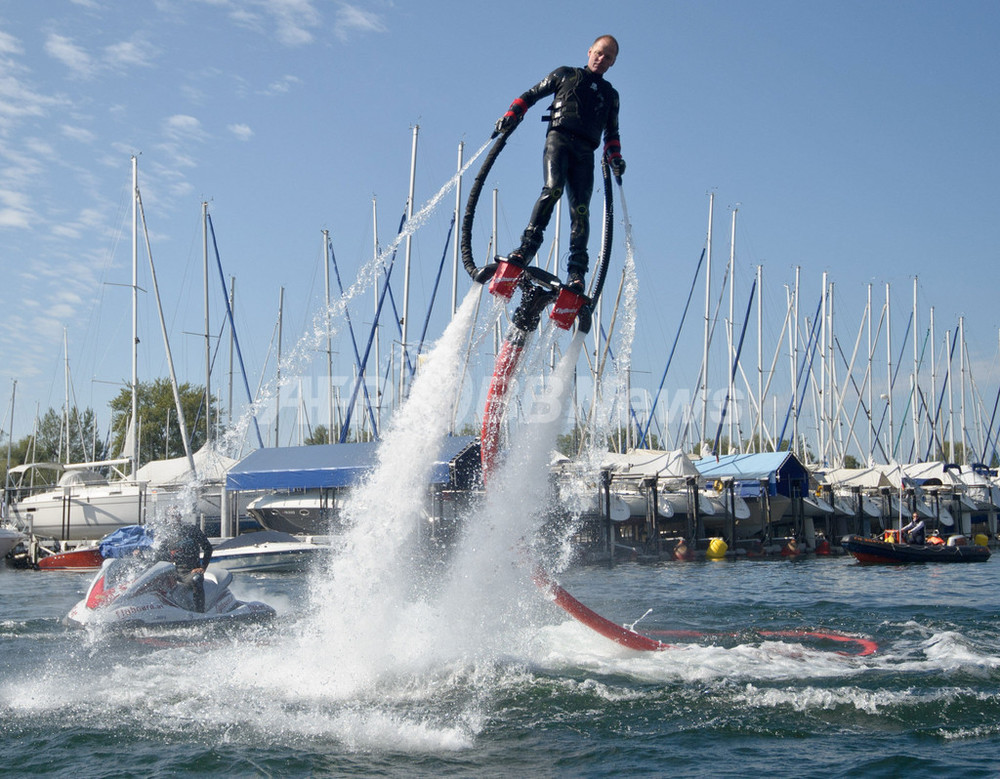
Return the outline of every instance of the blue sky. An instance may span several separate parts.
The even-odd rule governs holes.
[[[343,2],[316,0],[84,0],[37,3],[0,0],[0,394],[5,432],[12,381],[18,381],[13,436],[28,435],[36,409],[63,405],[63,333],[67,333],[76,404],[93,407],[106,425],[106,404],[130,373],[127,214],[130,154],[139,154],[140,187],[180,378],[203,383],[201,266],[200,202],[209,201],[226,274],[237,277],[237,323],[253,385],[264,368],[283,286],[285,349],[310,327],[323,293],[321,230],[329,230],[345,284],[372,253],[372,197],[379,203],[379,241],[391,242],[407,193],[413,125],[420,127],[415,200],[419,207],[454,174],[458,142],[478,150],[511,100],[559,64],[584,64],[589,43],[600,33],[615,33],[623,49],[608,78],[620,93],[625,182],[641,288],[632,384],[655,392],[705,236],[709,191],[716,192],[715,281],[729,252],[730,207],[739,204],[736,237],[736,309],[742,314],[757,265],[764,264],[765,359],[768,363],[785,316],[785,290],[801,267],[802,317],[816,308],[824,270],[835,285],[836,329],[847,352],[853,347],[869,283],[880,306],[891,283],[894,339],[903,334],[917,276],[918,333],[934,306],[938,341],[963,315],[973,376],[988,406],[997,387],[996,216],[1000,211],[1000,152],[997,147],[1000,10],[993,2],[618,2]],[[512,139],[491,183],[500,189],[500,249],[512,249],[540,186],[543,106],[536,106]],[[446,239],[452,195],[414,238],[410,310],[423,316]],[[703,294],[700,287],[667,387],[673,393],[692,392],[700,361]],[[155,311],[148,293],[142,299],[140,379],[166,375]],[[440,333],[447,312],[437,311],[430,331]],[[220,315],[219,293],[213,288],[213,330]],[[719,350],[712,373],[723,376],[725,355]]]

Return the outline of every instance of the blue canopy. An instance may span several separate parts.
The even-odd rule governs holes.
[[[255,451],[231,468],[226,479],[226,489],[233,491],[262,490],[277,490],[345,487],[356,483],[376,465],[379,442],[364,442],[277,448],[266,448]],[[466,473],[479,456],[474,438],[467,436],[447,437],[434,463],[429,480],[429,484],[444,484],[466,480],[458,478],[453,469]]]
[[[719,457],[706,457],[693,463],[699,472],[709,483],[717,479],[734,479],[737,484],[737,493],[744,497],[758,496],[761,481],[767,481],[769,495],[782,494],[790,497],[792,484],[798,483],[800,495],[808,491],[809,473],[793,454],[787,451],[778,452],[730,455]]]

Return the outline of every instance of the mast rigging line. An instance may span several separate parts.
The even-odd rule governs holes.
[[[730,385],[732,385],[739,364],[739,360],[753,304],[757,283],[755,278],[750,291],[747,307],[742,327],[739,342],[736,351],[730,376]],[[720,416],[720,419],[713,445],[712,455],[718,460],[719,456],[718,451],[718,447],[730,399],[730,393],[727,388],[727,393]],[[731,440],[729,445],[732,446]]]
[[[352,412],[360,385],[364,383],[364,377],[368,359],[371,351],[387,292],[392,299],[390,283],[391,276],[398,250],[399,236],[406,221],[406,214],[404,210],[397,236],[396,245],[393,249],[388,266],[384,267],[385,277],[376,307],[374,318],[364,353],[347,408],[346,418],[342,426],[339,442],[344,443],[349,429]],[[399,322],[397,317],[396,323],[400,333]],[[391,364],[391,358],[386,364]],[[393,308],[395,313],[395,307],[393,302]]]
[[[673,341],[658,388],[653,399],[650,418],[642,430],[639,443],[640,449],[644,447],[648,433],[651,420],[655,414],[657,405],[670,367],[672,362],[695,289],[706,254],[706,248],[703,247],[698,261],[678,328]]]
[[[248,381],[243,357],[239,339],[235,326],[232,309],[230,302],[220,255],[217,244],[213,221],[210,213],[207,213],[207,220],[214,250],[219,277],[223,292],[223,296],[226,306],[226,312],[230,327],[245,389],[251,409],[251,415],[259,447],[264,449],[264,444],[261,435],[255,409],[253,408],[254,398],[251,393]]]
[[[424,345],[429,323],[439,286],[448,252],[448,248],[455,225],[456,219],[454,213],[450,222],[442,255],[431,296],[428,306],[420,338],[417,347],[417,358],[419,358]],[[415,372],[415,368],[411,366],[410,373],[411,380]]]
[[[932,430],[936,430],[943,401],[948,385],[951,381],[951,367],[954,356],[954,351],[958,341],[958,329],[956,328],[949,351],[948,360],[948,380],[942,383],[942,388],[935,411],[932,423]],[[931,448],[933,445],[933,441],[929,441],[927,450],[925,456],[925,460],[930,459]],[[954,434],[951,430],[952,439],[954,439]],[[942,447],[944,442],[942,441]]]
[[[801,409],[808,383],[803,383],[803,372],[808,369],[811,373],[812,362],[815,356],[816,345],[818,341],[817,328],[824,295],[821,295],[807,340],[802,362],[797,368],[796,380],[791,395],[788,407],[781,431],[777,439],[777,447],[781,447],[794,405],[797,414]],[[795,400],[800,384],[804,384],[796,405]],[[793,441],[788,450],[794,452],[796,442]]]
[[[364,392],[364,397],[374,436],[378,438],[378,429],[366,382],[364,381],[365,371],[361,361],[348,305],[345,300],[343,308],[348,328],[359,378]],[[345,297],[345,293],[331,240],[327,234],[327,243],[338,288],[342,299]],[[342,444],[350,423],[350,409],[347,419],[342,427],[340,439]],[[326,315],[328,319],[330,314],[328,309]],[[329,320],[326,326],[329,332]],[[352,405],[355,399],[352,395]]]

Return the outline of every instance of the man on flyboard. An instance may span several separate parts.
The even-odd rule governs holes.
[[[512,102],[509,109],[496,123],[497,133],[508,133],[522,120],[527,110],[542,97],[555,95],[548,115],[542,118],[549,122],[544,151],[544,185],[518,247],[507,256],[507,261],[522,268],[531,262],[542,242],[544,230],[564,189],[567,193],[571,218],[570,251],[567,267],[566,287],[580,294],[584,294],[584,277],[589,267],[589,206],[594,183],[594,152],[600,145],[602,133],[604,140],[604,152],[614,175],[620,179],[625,170],[625,163],[621,155],[618,121],[619,94],[604,78],[604,74],[615,62],[620,50],[614,36],[602,35],[589,47],[587,67],[560,67]]]

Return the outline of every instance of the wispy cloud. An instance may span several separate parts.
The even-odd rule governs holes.
[[[270,96],[287,93],[294,87],[301,83],[301,79],[293,75],[286,75],[281,78],[270,83],[261,93],[265,95]]]
[[[279,41],[288,46],[297,46],[312,43],[314,38],[311,30],[319,26],[321,18],[319,13],[313,6],[312,0],[265,0],[264,5],[266,12],[273,17],[276,24],[276,30]]]
[[[158,54],[158,49],[140,36],[104,46],[98,57],[93,56],[71,38],[60,34],[52,33],[47,37],[44,48],[47,54],[65,65],[74,77],[86,80],[92,78],[102,71],[110,69],[120,71],[138,67],[150,67]]]
[[[36,117],[43,116],[48,108],[65,103],[62,99],[44,95],[35,91],[24,81],[11,74],[11,69],[5,67],[9,64],[0,59],[0,69],[6,70],[7,75],[0,75],[0,131],[9,129],[14,121],[28,117]]]
[[[78,239],[87,232],[100,229],[104,224],[102,211],[91,208],[82,209],[76,219],[69,221],[63,221],[53,225],[52,230],[53,234],[63,237],[74,239]]]
[[[321,25],[321,14],[316,10],[313,0],[251,0],[241,3],[224,2],[220,0],[201,0],[218,5],[226,5],[229,9],[229,15],[232,20],[241,26],[263,34],[272,30],[280,42],[287,46],[299,46],[312,43],[314,39],[313,30]]]
[[[110,45],[104,48],[104,60],[109,66],[117,69],[133,67],[150,67],[158,54],[158,49],[143,38],[135,37],[129,40]]]
[[[198,119],[189,115],[182,114],[179,114],[168,117],[165,123],[165,134],[172,140],[178,141],[181,140],[204,140],[206,135],[202,128],[201,123]]]
[[[17,39],[13,36],[0,30],[0,55],[17,54],[23,53],[23,49]]]
[[[250,140],[254,134],[252,129],[246,124],[239,123],[239,124],[230,124],[227,129],[238,139],[244,141]]]
[[[50,34],[45,43],[44,48],[47,54],[67,66],[75,77],[84,78],[89,78],[95,73],[95,65],[92,57],[82,48],[74,43],[72,39],[58,34]]]
[[[337,11],[334,31],[338,38],[346,42],[354,33],[385,33],[387,29],[380,15],[374,12],[366,10],[350,3],[341,3]]]
[[[93,143],[96,139],[96,135],[92,132],[82,127],[63,124],[60,129],[63,136],[72,140],[88,144]]]
[[[30,228],[35,215],[28,204],[28,197],[24,193],[0,188],[0,228]]]

